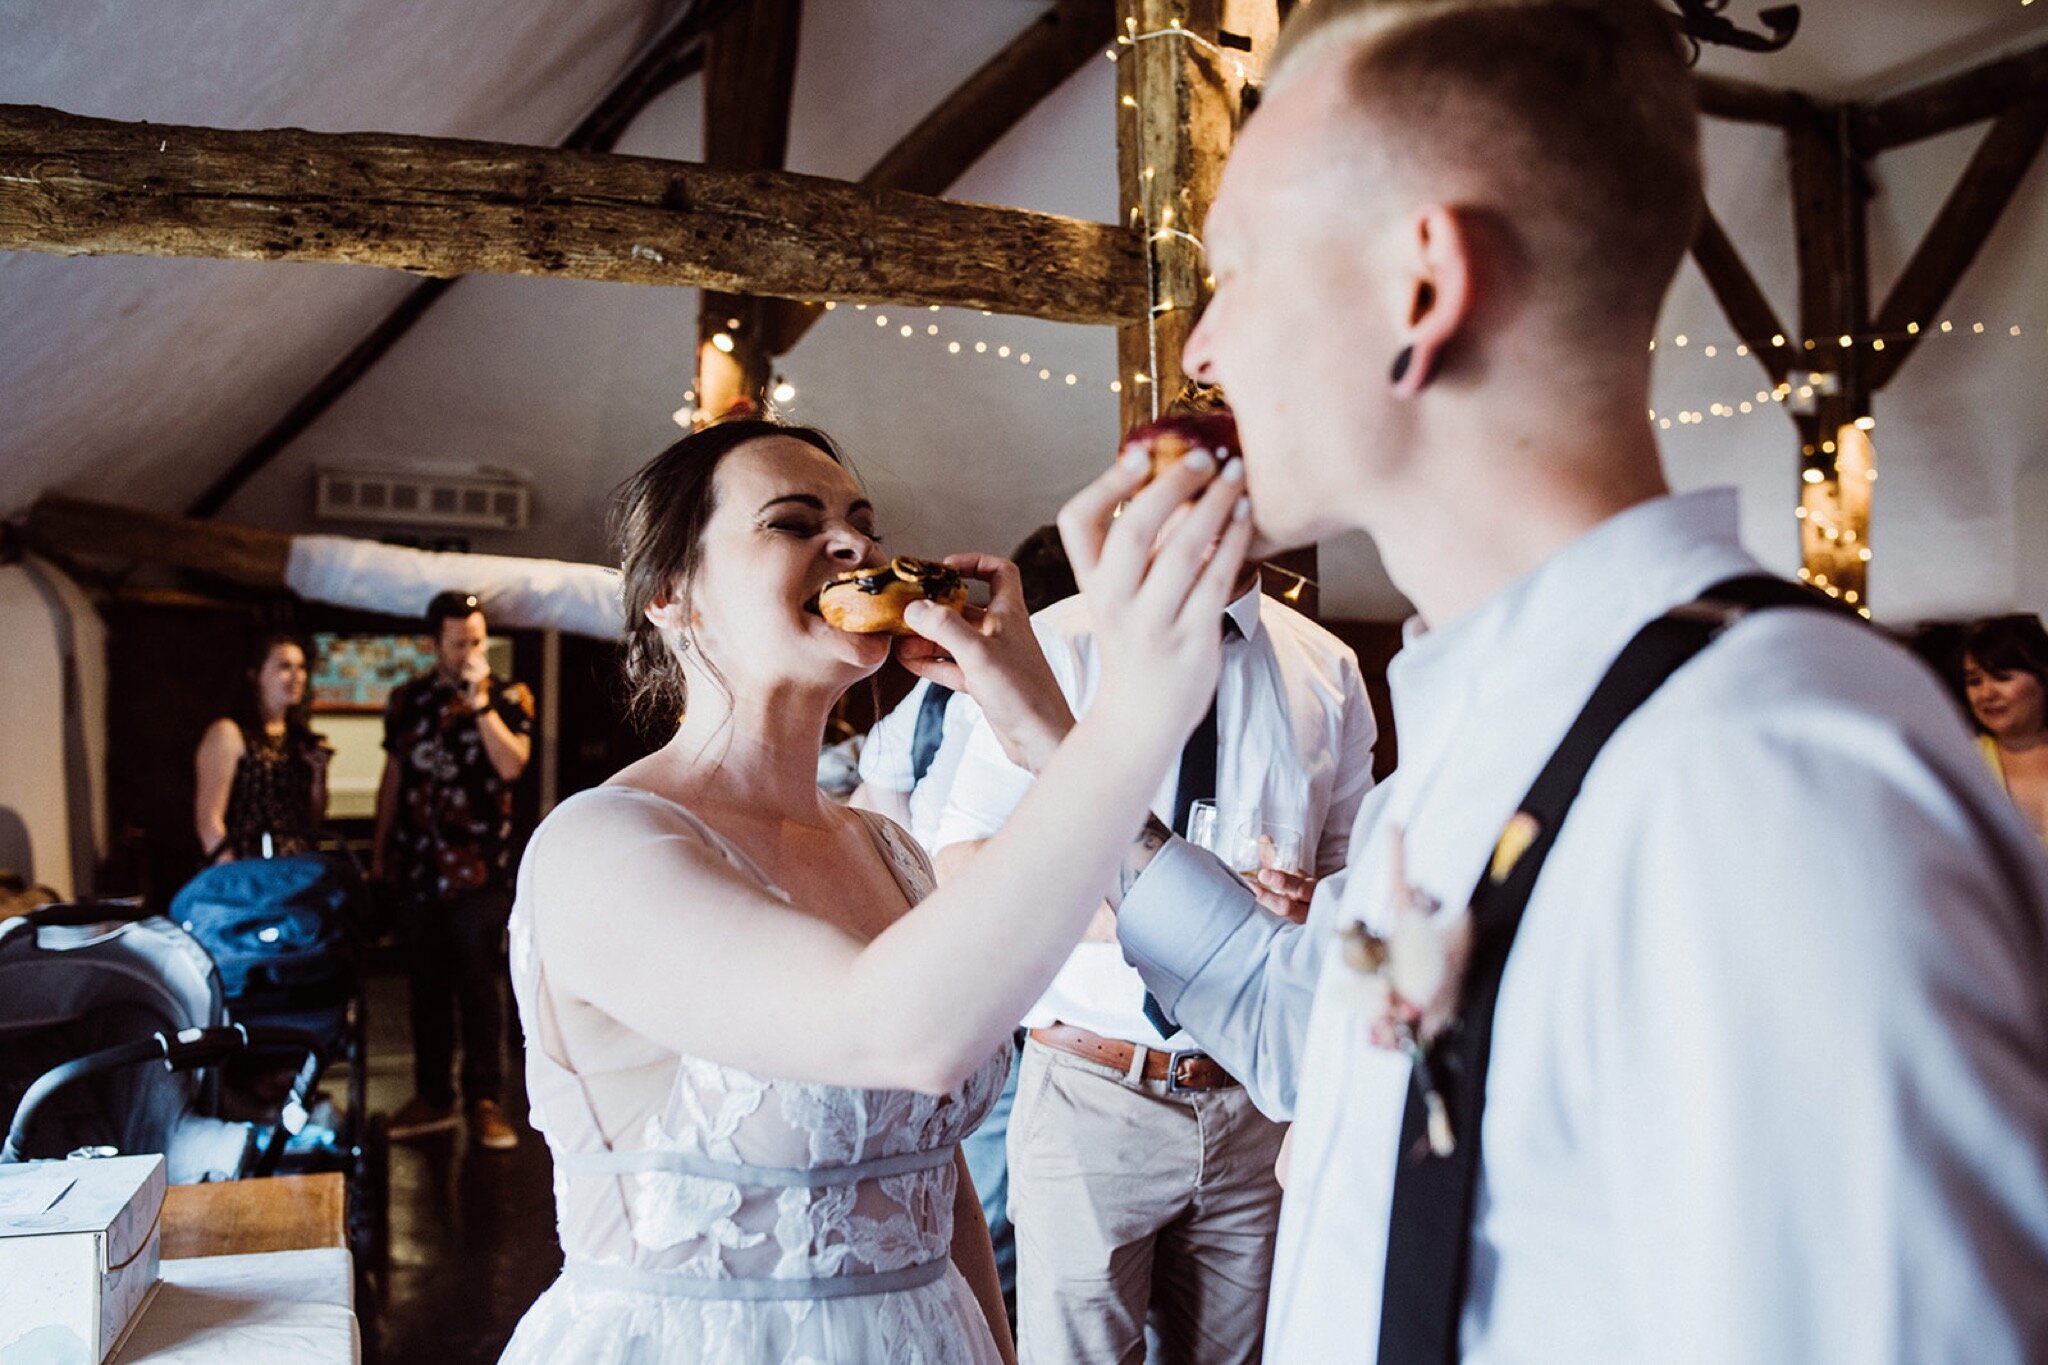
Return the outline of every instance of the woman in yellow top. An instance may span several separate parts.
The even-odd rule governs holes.
[[[1984,621],[1969,632],[1963,644],[1963,678],[1965,693],[1986,759],[2032,828],[2048,843],[2048,632],[2036,616],[2014,615]]]

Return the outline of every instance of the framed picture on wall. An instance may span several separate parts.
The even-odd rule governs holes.
[[[330,742],[334,753],[328,770],[330,820],[368,819],[374,814],[375,797],[383,766],[383,712],[392,690],[435,667],[436,658],[430,639],[425,634],[321,632],[312,637],[316,655],[311,682],[311,708],[316,717],[314,729]],[[493,636],[486,649],[493,671],[502,677],[511,675],[512,645],[510,638]]]
[[[355,634],[319,633],[313,638],[317,657],[311,681],[312,711],[323,714],[381,714],[393,689],[434,667],[435,655],[428,637],[418,634]]]

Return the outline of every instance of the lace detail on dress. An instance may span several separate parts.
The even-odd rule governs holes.
[[[924,1170],[817,1187],[760,1187],[701,1176],[649,1170],[616,1178],[626,1184],[632,1242],[644,1253],[621,1263],[697,1276],[746,1279],[816,1279],[901,1270],[947,1255],[957,1171],[950,1163]],[[860,1090],[757,1077],[698,1058],[678,1058],[675,1086],[665,1113],[645,1122],[637,1148],[685,1153],[739,1165],[830,1169],[913,1152],[937,1151],[957,1144],[991,1108],[1007,1075],[1007,1052],[996,1055],[953,1094],[938,1097],[893,1090]],[[570,1197],[587,1200],[607,1179],[578,1176]],[[565,1234],[565,1252],[618,1261],[616,1251],[572,1247]]]
[[[922,1170],[817,1186],[773,1186],[658,1170],[556,1176],[558,1227],[568,1258],[697,1281],[821,1281],[905,1271],[945,1262],[950,1254],[958,1165],[951,1160]],[[943,1277],[917,1287],[848,1297],[761,1301],[673,1298],[563,1279],[534,1306],[508,1349],[506,1360],[846,1361],[877,1360],[983,1365],[996,1359],[985,1322],[958,1271],[945,1263]],[[665,1086],[617,1149],[675,1152],[737,1166],[825,1170],[954,1147],[985,1118],[1006,1081],[1010,1050],[1005,1047],[949,1095],[855,1089],[757,1076],[701,1058],[676,1056]],[[539,964],[523,894],[510,923],[514,982],[526,1031],[533,1118],[557,1155],[608,1150],[582,1076],[559,1064],[541,1044]],[[933,875],[921,849],[891,823],[863,814],[879,848],[911,901],[929,893]],[[682,808],[661,802],[734,862],[773,888],[753,865]],[[641,1064],[632,1071],[653,1081],[661,1069]],[[529,860],[551,851],[537,835]]]
[[[865,821],[879,842],[895,876],[904,887],[911,903],[916,904],[930,894],[935,885],[935,872],[925,851],[908,832],[886,817],[876,813],[855,808],[855,813]]]

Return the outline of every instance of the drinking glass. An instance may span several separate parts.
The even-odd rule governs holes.
[[[1272,816],[1259,806],[1233,806],[1200,799],[1190,805],[1188,841],[1211,852],[1248,881],[1255,881],[1263,867],[1271,867],[1299,875],[1306,871],[1304,834],[1298,820]],[[1266,858],[1261,858],[1261,839],[1271,842]]]

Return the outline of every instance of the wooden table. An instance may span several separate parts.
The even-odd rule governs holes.
[[[346,1246],[344,1176],[338,1172],[169,1187],[162,1212],[162,1256],[165,1260]]]

